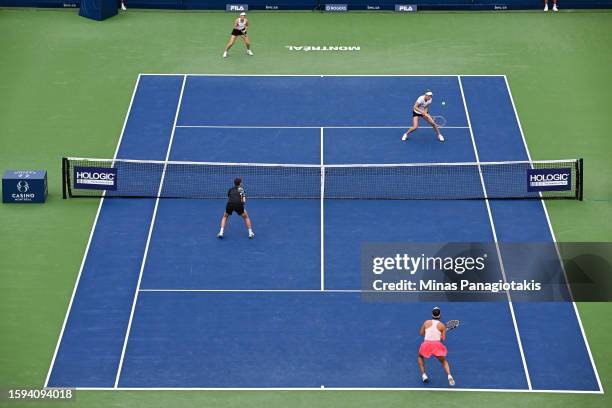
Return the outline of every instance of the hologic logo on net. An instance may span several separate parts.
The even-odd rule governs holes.
[[[80,172],[76,172],[76,179],[78,183],[85,184],[110,185],[114,184],[115,175],[111,173],[93,172],[88,172],[82,171]]]
[[[74,166],[74,182],[75,188],[107,190],[117,190],[117,168],[89,167],[80,167]]]
[[[571,168],[551,168],[549,169],[528,169],[527,174],[527,188],[529,192],[544,191],[548,191],[571,190],[572,186]]]
[[[294,45],[287,45],[284,47],[291,51],[302,51],[306,52],[315,51],[350,52],[356,52],[361,50],[360,46],[325,46],[303,45],[298,46]]]

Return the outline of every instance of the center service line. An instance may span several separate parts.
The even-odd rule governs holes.
[[[320,253],[320,261],[321,263],[320,268],[321,272],[320,277],[320,290],[325,291],[324,265],[324,202],[325,180],[324,152],[324,129],[322,126],[320,129],[320,154],[321,176],[320,208],[320,246],[321,244]]]

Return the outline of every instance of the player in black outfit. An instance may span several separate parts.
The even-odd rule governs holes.
[[[239,215],[241,215],[245,221],[246,226],[248,230],[249,238],[252,239],[255,235],[252,229],[252,224],[244,205],[246,201],[246,196],[244,190],[241,185],[242,181],[239,177],[234,180],[234,186],[228,190],[228,203],[227,201],[225,212],[221,220],[220,232],[218,233],[217,237],[221,239],[224,235],[224,228],[228,218],[234,211]]]

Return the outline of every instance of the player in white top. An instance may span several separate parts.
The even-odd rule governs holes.
[[[227,58],[229,49],[233,46],[238,36],[242,37],[246,47],[248,55],[253,56],[253,53],[250,48],[250,40],[247,33],[247,30],[249,26],[249,22],[246,16],[246,12],[241,12],[238,18],[235,19],[233,29],[228,43],[225,48],[223,55],[223,58]]]
[[[433,119],[428,113],[429,107],[432,101],[433,94],[431,91],[427,91],[424,95],[419,96],[413,106],[413,123],[412,127],[407,130],[402,137],[402,141],[407,140],[409,134],[416,130],[419,126],[419,118],[421,117],[425,119],[431,125],[435,131],[437,135],[438,140],[442,142],[445,140],[436,124]]]
[[[441,311],[438,307],[434,307],[432,311],[432,320],[426,320],[422,325],[419,332],[421,336],[425,337],[419,349],[418,356],[418,362],[422,375],[422,380],[425,384],[430,381],[426,373],[425,368],[424,358],[429,358],[433,355],[438,359],[447,375],[450,386],[454,386],[455,382],[450,372],[450,368],[446,356],[448,352],[447,349],[442,342],[446,340],[446,326],[440,322]]]
[[[557,5],[557,0],[552,0],[553,4],[552,10],[555,12],[559,11],[558,10]],[[545,3],[544,10],[546,13],[549,9],[548,4],[548,0],[544,0],[544,5]]]

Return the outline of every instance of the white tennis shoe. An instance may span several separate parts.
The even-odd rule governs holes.
[[[253,56],[254,55],[253,52],[249,49],[246,51],[248,55]]]
[[[249,235],[249,239],[253,239],[255,235],[253,232],[250,232]]]
[[[404,133],[401,140],[404,141],[406,141],[408,137],[408,134],[406,133]]]
[[[442,134],[438,134],[438,139],[440,142],[444,142],[445,140],[445,139]]]
[[[228,54],[226,50],[223,54],[223,58],[227,58]]]
[[[429,380],[428,376],[424,373],[422,375],[422,379],[423,383],[428,383],[429,381]]]
[[[545,12],[549,11],[548,4],[545,4],[544,8],[544,12]]]
[[[448,377],[448,381],[450,386],[455,386],[455,382],[454,378],[450,375]]]
[[[554,4],[552,10],[553,8],[553,12],[557,12],[558,10],[557,6],[558,5]]]
[[[123,11],[127,11],[127,9],[123,2],[121,2],[121,10]]]

